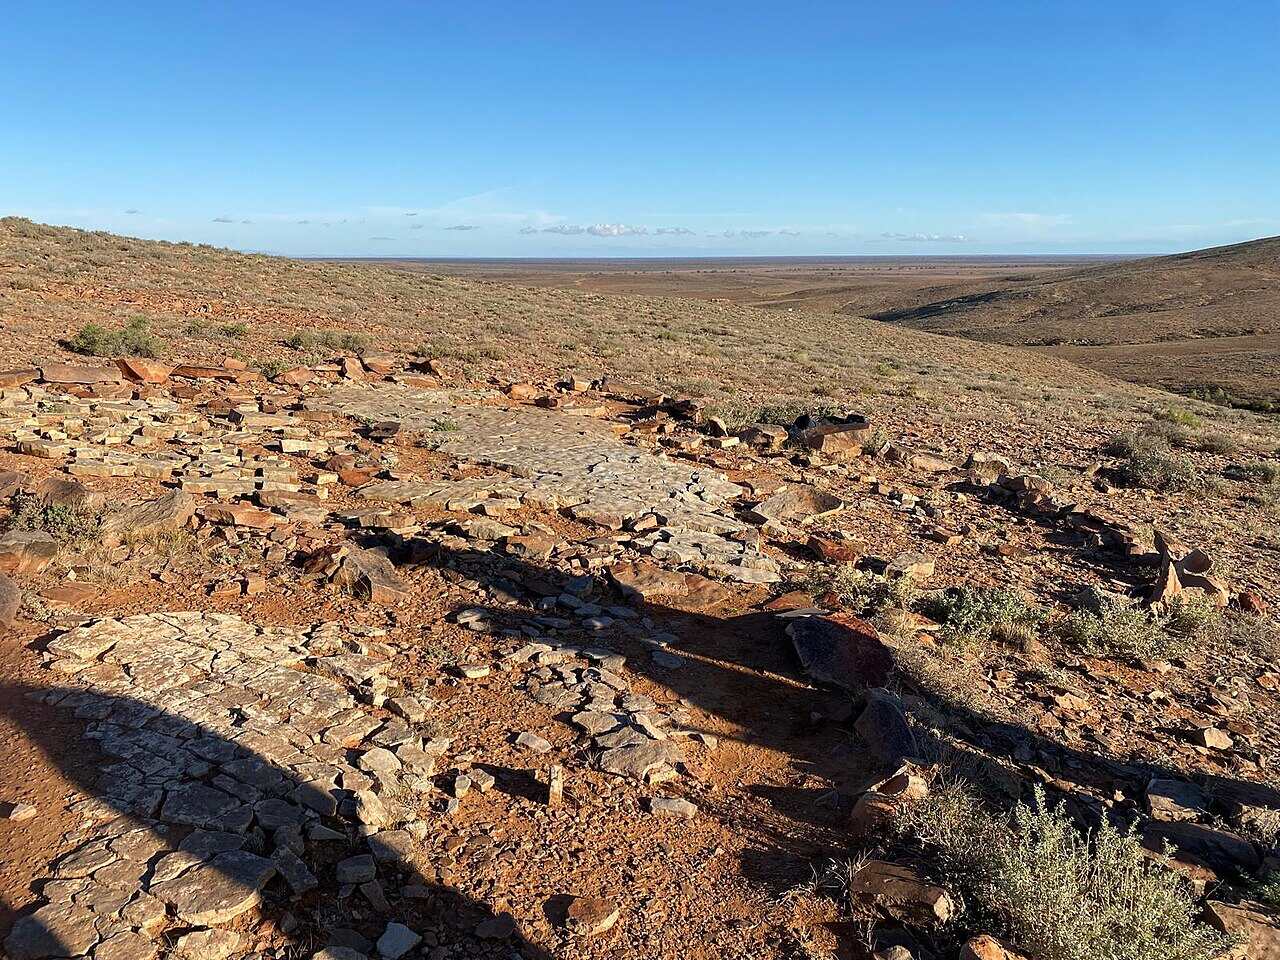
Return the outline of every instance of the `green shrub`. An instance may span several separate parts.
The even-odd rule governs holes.
[[[1120,460],[1118,471],[1127,483],[1166,492],[1195,490],[1203,487],[1205,483],[1195,465],[1186,457],[1173,451],[1166,439],[1155,435],[1129,432],[1118,435],[1107,445],[1106,452]]]
[[[1192,595],[1177,596],[1164,603],[1160,609],[1145,608],[1126,598],[1091,590],[1084,604],[1062,626],[1063,639],[1095,655],[1140,660],[1183,656],[1207,639],[1222,617],[1208,599]]]
[[[1237,474],[1240,478],[1263,485],[1269,485],[1280,484],[1280,462],[1259,460],[1254,460],[1237,466],[1232,472]]]
[[[101,529],[102,519],[100,514],[59,504],[45,504],[36,496],[28,494],[18,494],[11,502],[11,514],[7,525],[12,529],[45,531],[59,541],[68,544],[82,544],[97,540]]]
[[[1187,427],[1198,427],[1202,420],[1196,415],[1183,409],[1170,407],[1153,414],[1153,419],[1157,421]]]
[[[1106,821],[1093,833],[1081,832],[1061,807],[1051,809],[1038,785],[1031,805],[1019,804],[1008,817],[990,813],[976,798],[957,787],[944,788],[922,802],[905,808],[904,825],[940,853],[945,871],[984,925],[993,924],[1015,950],[1037,960],[1211,960],[1232,944],[1228,938],[1195,920],[1198,911],[1192,891],[1179,876],[1150,861],[1133,832],[1121,832]]]
[[[852,562],[837,566],[816,568],[807,587],[816,597],[830,592],[837,597],[841,604],[865,616],[873,616],[889,610],[908,610],[919,596],[919,588],[911,577],[889,577],[858,569]]]
[[[1028,628],[1033,637],[1036,628],[1046,617],[1046,612],[1017,591],[999,588],[981,588],[955,587],[925,597],[920,604],[922,612],[944,626],[947,633],[965,642],[983,642],[990,639],[995,628]]]
[[[301,351],[328,351],[346,354],[363,355],[370,347],[370,337],[360,333],[332,330],[300,331],[292,335],[285,343],[292,348]]]
[[[219,327],[219,332],[226,337],[238,339],[246,336],[249,332],[249,327],[247,323],[242,321],[237,321],[224,324]]]
[[[111,329],[95,322],[87,323],[65,343],[69,350],[85,355],[104,357],[130,356],[149,357],[159,356],[163,349],[163,341],[149,331],[149,320],[141,315],[129,319],[121,329]]]

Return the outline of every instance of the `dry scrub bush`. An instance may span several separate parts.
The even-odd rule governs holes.
[[[1194,919],[1197,909],[1193,896],[1181,877],[1149,861],[1133,832],[1121,832],[1106,821],[1094,832],[1082,833],[1061,807],[1050,808],[1039,786],[1030,805],[1019,804],[1008,817],[993,814],[965,790],[952,785],[905,809],[903,825],[923,842],[937,849],[948,878],[982,920],[994,923],[1014,949],[1037,960],[1211,960],[1230,945],[1228,939]]]
[[[1174,596],[1159,609],[1145,608],[1126,598],[1092,590],[1087,595],[1084,604],[1060,627],[1063,639],[1095,655],[1136,660],[1168,658],[1185,655],[1209,639],[1216,630],[1221,619],[1218,611],[1207,599],[1189,595]]]

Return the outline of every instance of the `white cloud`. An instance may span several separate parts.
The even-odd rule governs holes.
[[[695,231],[684,227],[660,227],[654,231],[656,235],[675,235],[679,236],[694,235]]]
[[[444,228],[445,230],[454,231],[471,231],[480,229],[479,225],[467,224],[455,224]]]
[[[221,216],[219,217],[215,217],[212,222],[217,223],[221,223],[228,224],[236,222],[231,217],[227,216]]]
[[[593,236],[602,237],[619,237],[624,236],[647,235],[649,230],[645,227],[622,224],[596,224],[587,228],[587,232]]]

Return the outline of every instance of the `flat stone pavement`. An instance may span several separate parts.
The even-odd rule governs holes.
[[[378,719],[361,701],[396,690],[384,676],[376,637],[357,637],[331,624],[310,629],[258,628],[230,614],[162,613],[99,621],[61,634],[48,648],[53,670],[70,676],[68,684],[30,694],[86,722],[86,734],[111,761],[101,767],[64,770],[85,796],[70,808],[82,817],[71,851],[52,863],[42,892],[48,903],[18,921],[4,944],[10,960],[35,960],[46,957],[143,958],[157,956],[161,944],[153,939],[170,921],[199,930],[228,923],[258,904],[262,887],[279,873],[297,896],[317,886],[315,848],[324,845],[339,858],[335,885],[377,882],[376,862],[409,844],[412,834],[401,830],[390,838],[378,831],[399,816],[390,797],[430,788],[434,745],[403,718]],[[429,704],[400,696],[394,704],[402,714],[421,720]],[[219,943],[233,946],[238,935],[226,930]]]
[[[717,577],[746,582],[777,582],[777,566],[750,543],[751,527],[735,517],[729,503],[745,492],[719,472],[674,462],[658,453],[620,442],[609,423],[569,409],[512,408],[475,405],[475,397],[438,390],[424,391],[398,385],[343,385],[305,402],[308,409],[337,412],[374,422],[395,422],[438,438],[435,449],[454,457],[507,472],[512,476],[501,484],[501,495],[547,509],[564,510],[578,519],[619,530],[645,519],[654,531],[650,546],[655,556],[698,564]],[[431,488],[402,490],[405,501]]]

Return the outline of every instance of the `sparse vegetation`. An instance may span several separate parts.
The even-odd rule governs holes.
[[[1165,492],[1191,491],[1203,487],[1205,482],[1195,464],[1185,456],[1174,451],[1167,440],[1157,435],[1128,432],[1117,435],[1107,446],[1106,453],[1120,460],[1117,469],[1126,483]]]
[[[87,323],[65,343],[67,348],[79,354],[102,357],[136,356],[141,357],[155,357],[161,355],[164,345],[162,340],[150,331],[149,319],[142,316],[133,316],[119,329],[112,329],[95,322]]]
[[[304,330],[291,335],[286,342],[289,347],[302,352],[329,352],[346,354],[361,355],[369,350],[370,340],[368,336],[360,333],[334,330]]]
[[[1208,600],[1192,595],[1179,595],[1164,603],[1159,610],[1147,609],[1127,598],[1091,589],[1082,606],[1065,621],[1061,632],[1065,640],[1095,655],[1126,658],[1135,660],[1167,658],[1184,655],[1208,639],[1221,619],[1216,608]]]
[[[1179,876],[1151,862],[1133,833],[1119,831],[1107,821],[1089,835],[1081,831],[1061,807],[1051,808],[1039,786],[1030,805],[1019,804],[1008,817],[992,813],[962,787],[944,787],[923,802],[905,808],[905,826],[920,839],[938,851],[946,871],[976,915],[995,926],[1016,950],[1038,960],[1211,960],[1231,944],[1227,938],[1194,919],[1198,911],[1191,890]]]
[[[890,577],[859,569],[853,564],[847,563],[836,566],[816,568],[807,587],[816,597],[830,592],[835,595],[841,604],[866,616],[873,616],[892,610],[908,610],[919,596],[920,588],[911,577]]]
[[[17,494],[10,503],[11,511],[7,525],[11,529],[44,531],[65,544],[72,545],[82,545],[98,540],[103,518],[99,513],[86,510],[78,510],[62,504],[46,504],[37,497],[29,494]]]
[[[999,588],[978,588],[959,587],[924,596],[920,604],[922,612],[944,626],[944,636],[961,645],[986,643],[998,631],[998,638],[1006,642],[1024,635],[1034,637],[1037,627],[1046,619],[1046,612],[1017,591]]]

